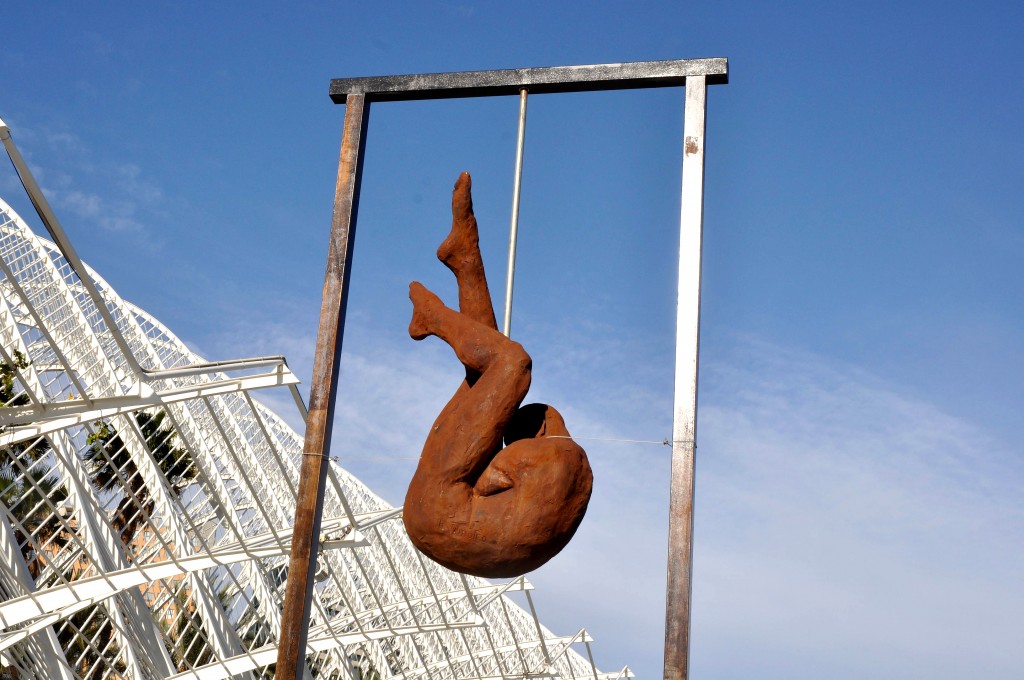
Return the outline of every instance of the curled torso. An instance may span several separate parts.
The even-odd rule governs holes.
[[[516,576],[535,569],[561,550],[573,536],[585,512],[592,488],[592,472],[583,449],[569,439],[538,437],[518,440],[497,452],[475,480],[472,473],[456,480],[439,456],[422,458],[407,493],[404,514],[410,537],[418,548],[441,564],[460,571],[491,578]]]

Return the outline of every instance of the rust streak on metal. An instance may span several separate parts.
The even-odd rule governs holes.
[[[369,109],[362,95],[352,95],[347,99],[320,319],[315,354],[304,445],[299,474],[298,495],[275,678],[279,680],[293,680],[304,675],[305,644],[307,639],[314,572],[316,564],[324,492],[329,462],[330,438],[333,421],[339,363],[342,344],[363,151],[365,143],[364,129]]]

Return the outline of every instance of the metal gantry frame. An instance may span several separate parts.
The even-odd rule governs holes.
[[[520,104],[503,330],[510,335],[513,278],[528,95],[684,86],[686,91],[684,120],[676,334],[664,676],[668,680],[684,680],[688,677],[692,554],[694,475],[706,105],[707,85],[728,83],[728,63],[726,58],[711,58],[610,64],[332,79],[329,92],[334,102],[346,106],[307,423],[300,474],[295,526],[276,675],[277,680],[291,680],[301,676],[309,623],[325,484],[330,466],[330,444],[343,340],[365,144],[365,133],[371,102],[381,102],[518,95]]]
[[[0,361],[9,373],[0,420],[0,676],[77,680],[108,678],[187,678],[270,677],[278,652],[288,559],[296,544],[292,515],[302,459],[302,437],[253,396],[261,389],[288,389],[303,421],[308,413],[283,356],[211,362],[196,355],[155,318],[124,300],[78,256],[15,146],[8,127],[0,120],[0,137],[53,242],[37,237],[6,203],[0,201]],[[400,508],[391,507],[337,465],[327,475],[323,498],[326,515],[314,540],[319,553],[308,643],[302,654],[301,676],[351,680],[424,677],[433,680],[544,678],[611,680],[632,675],[628,668],[612,674],[597,671],[586,634],[564,639],[540,625],[525,578],[498,584],[460,576],[422,558],[404,534]],[[528,612],[507,599],[511,592],[524,592],[531,605]],[[161,413],[162,430],[145,424]]]

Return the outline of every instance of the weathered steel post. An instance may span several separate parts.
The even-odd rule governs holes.
[[[706,78],[702,76],[687,77],[684,119],[684,137],[680,227],[673,424],[666,604],[666,621],[664,674],[665,680],[684,680],[688,679],[690,631],[695,443],[697,388],[704,165],[704,137],[706,102]]]
[[[347,101],[319,325],[299,482],[298,495],[275,678],[279,680],[295,680],[305,675],[305,650],[316,566],[326,480],[330,462],[329,453],[350,277],[361,171],[369,106],[363,95],[349,95]]]

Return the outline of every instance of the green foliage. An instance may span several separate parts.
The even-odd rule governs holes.
[[[125,545],[131,547],[138,531],[153,511],[154,501],[137,464],[121,436],[110,423],[99,421],[93,424],[95,430],[87,439],[89,446],[84,456],[90,480],[100,492],[120,492],[124,494],[111,519],[112,526],[119,532]],[[187,450],[174,447],[175,433],[172,426],[163,424],[167,413],[160,410],[153,414],[140,411],[132,415],[158,466],[166,478],[172,492],[177,496],[196,479],[196,470],[192,459]]]
[[[190,598],[190,592],[182,583],[170,601],[164,603],[163,610],[156,613],[165,614],[169,611],[173,612],[174,620],[168,625],[163,615],[160,616],[160,624],[168,638],[172,641],[174,646],[173,655],[178,664],[178,671],[183,672],[210,663],[213,659],[212,651],[201,631],[201,621]]]
[[[69,497],[48,456],[50,444],[44,436],[33,441],[16,443],[0,449],[0,502],[6,507],[30,574],[37,582],[45,567],[73,537],[54,511]],[[90,479],[97,491],[122,495],[110,519],[112,527],[118,532],[130,556],[136,549],[135,538],[154,511],[154,502],[137,463],[112,423],[97,421],[87,439],[88,447],[82,456]],[[70,663],[80,676],[100,677],[108,673],[116,675],[125,671],[124,662],[119,660],[115,632],[104,607],[95,604],[74,614],[57,627],[58,639]],[[196,478],[196,468],[188,451],[175,446],[176,433],[162,410],[152,413],[139,411],[131,415],[173,494],[180,495]],[[174,641],[181,662],[180,671],[212,661],[210,648],[201,635],[198,620],[186,589],[182,586],[166,606],[175,608],[178,613],[170,627],[162,621],[169,638]],[[30,401],[26,392],[16,393],[17,374],[31,365],[24,354],[15,349],[10,362],[0,362],[0,407],[26,406]]]
[[[53,473],[52,465],[45,458],[51,446],[44,436],[31,441],[14,443],[0,449],[0,501],[9,511],[15,535],[32,578],[37,579],[46,563],[45,545],[55,542],[50,551],[56,553],[62,540],[59,522],[52,509],[67,499],[67,492]],[[15,382],[17,371],[27,369],[30,363],[22,352],[13,349],[11,362],[0,361],[0,404],[5,407],[23,406],[30,401],[24,391],[15,395]]]
[[[110,520],[113,528],[118,531],[130,558],[138,548],[134,539],[153,513],[155,502],[136,462],[121,436],[110,422],[98,421],[93,424],[93,432],[86,438],[89,446],[83,457],[90,480],[98,491],[123,494]],[[171,424],[165,424],[166,411],[151,413],[140,411],[132,415],[146,444],[174,495],[180,495],[184,489],[195,481],[197,471],[189,451],[174,446],[176,434]],[[187,588],[182,585],[162,610],[156,612],[166,635],[175,648],[172,652],[179,663],[179,670],[207,663],[212,659],[210,650],[196,625],[189,625],[194,613]],[[168,625],[164,617],[169,610],[177,614],[172,625]]]
[[[16,349],[12,353],[14,362],[0,362],[0,406],[8,407],[21,406],[29,400],[25,394],[14,396],[14,382],[17,370],[25,370],[30,364],[23,353]]]
[[[119,650],[114,638],[114,629],[105,608],[100,605],[92,605],[72,615],[57,628],[57,637],[65,656],[80,677],[103,677],[111,670],[116,671],[111,675],[123,674],[126,670],[126,665],[118,656]]]

